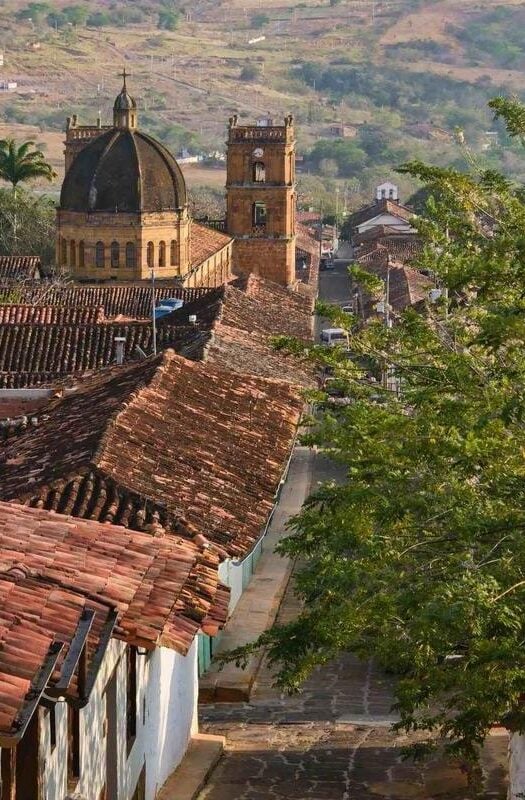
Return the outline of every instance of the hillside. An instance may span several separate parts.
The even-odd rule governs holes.
[[[462,155],[452,138],[456,127],[463,128],[474,151],[485,161],[496,163],[517,177],[522,177],[519,160],[503,134],[486,136],[486,131],[496,131],[485,108],[487,99],[497,93],[525,93],[525,48],[520,35],[525,19],[523,0],[436,0],[427,3],[414,0],[302,0],[227,0],[223,3],[199,0],[186,10],[172,3],[150,2],[31,3],[9,0],[0,6],[0,48],[5,54],[0,81],[16,81],[17,90],[0,92],[0,135],[29,136],[42,144],[58,172],[62,169],[62,131],[66,115],[78,113],[82,121],[94,120],[99,110],[108,119],[123,65],[131,72],[130,84],[141,106],[141,125],[162,139],[177,152],[182,146],[194,151],[222,149],[226,120],[233,112],[250,119],[267,113],[280,118],[291,109],[299,123],[299,153],[311,156],[305,167],[314,177],[302,179],[303,200],[309,202],[326,188],[328,201],[337,181],[349,207],[369,195],[372,184],[403,158],[419,156],[441,163],[461,162]],[[221,186],[221,170],[188,169],[189,182]],[[338,143],[330,128],[344,123],[348,138]]]

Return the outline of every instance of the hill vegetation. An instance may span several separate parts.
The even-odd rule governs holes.
[[[337,183],[349,208],[369,198],[374,184],[391,173],[393,166],[409,156],[459,166],[466,157],[455,141],[455,129],[462,128],[473,157],[518,179],[525,177],[513,144],[487,111],[486,102],[495,94],[525,93],[525,47],[519,38],[525,18],[522,2],[510,0],[495,4],[492,0],[428,0],[268,0],[263,8],[258,0],[199,0],[191,5],[180,0],[65,2],[32,2],[9,0],[0,5],[0,48],[4,53],[4,68],[0,67],[0,81],[16,81],[16,90],[0,92],[0,122],[3,136],[22,126],[38,126],[38,142],[57,171],[61,168],[60,132],[68,115],[78,113],[82,122],[95,120],[99,109],[107,120],[119,83],[118,72],[124,65],[131,73],[130,83],[141,107],[140,123],[175,151],[206,152],[224,149],[225,122],[233,112],[249,120],[268,114],[278,119],[292,109],[298,122],[299,152],[303,156],[301,196],[307,204],[324,192],[330,204]],[[400,177],[404,197],[416,186],[410,178]],[[210,186],[218,186],[217,170],[210,170]]]

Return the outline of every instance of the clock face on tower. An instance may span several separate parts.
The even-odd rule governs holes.
[[[261,148],[256,148],[253,152],[253,154],[252,154],[254,158],[259,158],[263,157],[264,153],[264,150]]]

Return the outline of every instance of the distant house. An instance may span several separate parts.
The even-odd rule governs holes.
[[[127,800],[152,800],[181,760],[197,727],[197,650],[195,636],[199,630],[215,633],[226,619],[228,592],[217,582],[217,555],[212,550],[164,533],[159,525],[147,534],[0,501],[0,546],[3,558],[0,571],[0,624],[2,629],[0,669],[0,728],[2,797],[38,800],[58,800],[67,796]]]
[[[335,123],[329,126],[329,135],[335,138],[356,138],[358,131],[356,127],[342,123]]]
[[[399,233],[416,233],[415,228],[410,224],[415,213],[399,202],[399,195],[397,185],[387,182],[376,187],[376,198],[374,203],[359,210],[348,218],[348,224],[350,228],[351,237],[361,235],[373,228],[380,227],[392,229]]]

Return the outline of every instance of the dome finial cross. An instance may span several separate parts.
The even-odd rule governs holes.
[[[126,91],[127,89],[126,82],[126,78],[130,76],[130,75],[131,74],[126,72],[126,68],[124,67],[122,71],[122,72],[118,74],[123,78],[123,90]]]

